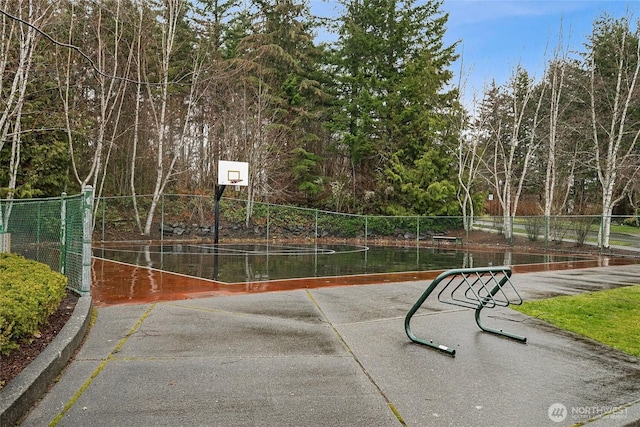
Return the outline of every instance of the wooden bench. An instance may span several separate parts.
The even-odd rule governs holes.
[[[437,236],[432,236],[432,245],[437,242],[438,246],[440,246],[441,242],[453,242],[457,248],[459,242],[462,247],[462,237],[435,235]]]

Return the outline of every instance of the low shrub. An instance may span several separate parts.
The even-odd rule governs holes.
[[[7,354],[19,346],[21,340],[30,338],[37,334],[39,327],[47,321],[48,316],[56,311],[66,292],[67,278],[62,274],[52,271],[47,265],[12,254],[0,253],[0,354]]]
[[[525,228],[529,241],[533,242],[537,241],[540,236],[544,230],[544,217],[538,216],[531,216],[525,218]]]
[[[640,227],[640,216],[636,216],[632,217],[626,218],[623,220],[623,225],[625,225],[635,227]]]

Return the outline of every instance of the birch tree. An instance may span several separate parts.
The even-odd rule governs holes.
[[[138,5],[138,16],[135,43],[134,45],[135,53],[135,73],[136,81],[135,85],[136,89],[135,97],[134,116],[133,134],[131,152],[129,186],[132,197],[132,203],[134,210],[134,217],[138,230],[142,235],[143,229],[141,223],[140,214],[137,202],[136,191],[136,166],[140,131],[141,109],[143,94],[143,47],[142,40],[144,16],[144,7],[141,1]]]
[[[546,86],[547,97],[545,101],[545,122],[547,133],[544,138],[544,148],[541,152],[541,163],[545,165],[544,169],[543,196],[543,213],[546,219],[545,224],[546,231],[545,236],[551,234],[552,240],[561,240],[566,232],[566,221],[554,217],[558,215],[573,213],[575,209],[581,214],[587,213],[588,209],[582,200],[576,200],[576,184],[584,181],[584,166],[591,155],[590,149],[585,149],[584,129],[590,127],[585,119],[583,106],[586,99],[582,85],[583,71],[575,62],[569,60],[566,51],[562,53],[557,49],[549,65],[542,85]]]
[[[126,3],[118,1],[112,2],[96,2],[89,6],[68,2],[67,42],[66,46],[58,45],[56,58],[63,58],[56,64],[59,95],[63,106],[71,164],[71,172],[81,188],[92,184],[98,199],[102,194],[107,173],[107,166],[118,134],[121,130],[120,123],[123,114],[122,108],[129,85],[128,76],[132,58],[131,42],[125,39],[128,29],[124,22],[127,11],[123,10]],[[83,56],[79,54],[78,50],[69,48],[77,44],[82,45],[85,52]],[[92,63],[88,63],[85,55],[90,55]],[[89,34],[94,37],[89,39]]]
[[[458,198],[461,208],[465,230],[469,231],[471,229],[475,215],[475,210],[474,199],[472,191],[478,180],[481,160],[484,156],[483,150],[487,148],[482,142],[482,135],[484,131],[484,124],[481,117],[479,120],[469,120],[465,117],[461,117],[460,120],[459,145],[455,151],[457,159]],[[473,111],[475,110],[476,99],[474,98],[473,102],[474,106]]]
[[[543,79],[538,86],[543,95],[546,93],[543,106],[544,116],[540,118],[546,126],[546,134],[544,138],[544,147],[540,154],[541,164],[545,164],[543,170],[544,174],[543,191],[543,214],[547,220],[554,214],[560,213],[567,201],[572,187],[571,183],[576,161],[576,155],[562,156],[563,150],[567,151],[571,126],[565,124],[569,118],[565,115],[572,101],[579,94],[567,94],[567,90],[570,89],[565,81],[567,75],[576,70],[575,65],[572,69],[568,54],[568,43],[564,46],[562,25],[560,29],[558,42],[553,51],[553,55],[546,68]],[[558,183],[562,175],[568,184],[562,188],[558,188]],[[558,203],[556,199],[557,195],[562,200]]]
[[[544,90],[535,100],[534,93],[534,86],[527,73],[518,67],[508,85],[506,91],[500,90],[493,85],[485,101],[482,114],[488,115],[481,118],[486,124],[486,135],[488,146],[483,160],[486,180],[496,193],[503,212],[503,226],[505,238],[512,239],[512,220],[516,213],[518,205],[532,160],[538,149],[540,141],[536,133],[538,129]]]
[[[36,27],[44,27],[50,15],[51,6],[46,2],[38,0],[7,0],[0,3],[2,10],[0,36],[0,91],[3,95],[0,99],[0,151],[4,148],[5,141],[11,141],[9,167],[9,178],[5,196],[8,200],[13,198],[16,187],[16,181],[20,164],[22,136],[22,121],[26,97],[31,75],[34,55],[39,38]],[[5,229],[12,209],[10,204],[3,213],[0,208],[0,223]]]
[[[560,112],[561,106],[560,101],[562,97],[562,92],[564,88],[565,64],[567,62],[554,60],[550,68],[549,85],[550,92],[549,107],[549,128],[546,155],[546,164],[544,191],[544,215],[547,219],[551,216],[557,177],[556,150],[558,137]]]
[[[617,20],[605,17],[594,25],[594,31],[590,38],[591,48],[587,55],[591,126],[591,139],[594,157],[593,165],[602,189],[601,211],[602,219],[598,240],[600,246],[607,249],[610,245],[610,231],[613,208],[624,199],[638,175],[640,167],[638,160],[638,140],[640,136],[640,129],[638,118],[640,111],[640,100],[638,96],[638,78],[640,74],[640,47],[638,29],[633,34],[630,30],[628,17]]]
[[[155,156],[154,162],[155,170],[155,183],[153,187],[151,203],[146,219],[143,234],[150,235],[154,215],[162,194],[172,177],[176,172],[176,163],[189,136],[190,126],[190,121],[198,104],[198,84],[203,65],[199,57],[193,58],[189,69],[181,69],[175,62],[175,56],[180,47],[177,37],[187,11],[187,3],[183,0],[168,0],[163,3],[161,11],[160,27],[160,60],[157,66],[159,81],[157,85],[146,84],[148,107],[150,111],[154,135],[152,139],[153,149]],[[188,93],[186,97],[170,95],[170,90],[175,88],[175,78],[181,78],[188,82]]]

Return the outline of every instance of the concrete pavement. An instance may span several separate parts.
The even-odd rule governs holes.
[[[457,349],[455,358],[411,342],[404,333],[403,318],[428,285],[429,281],[338,287],[194,299],[148,304],[99,307],[97,318],[82,347],[56,383],[24,420],[23,426],[44,426],[54,422],[61,426],[403,426],[567,426],[582,422],[590,426],[640,426],[640,366],[637,359],[560,330],[506,308],[483,311],[483,323],[528,337],[527,345],[480,331],[474,322],[474,311],[428,301],[412,320],[412,331]],[[517,274],[511,279],[525,300],[640,283],[640,265]],[[604,414],[618,408],[614,415]]]

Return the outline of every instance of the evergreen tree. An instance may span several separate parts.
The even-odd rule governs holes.
[[[322,70],[323,51],[314,44],[311,25],[306,4],[289,0],[261,1],[256,2],[258,9],[254,17],[250,30],[234,48],[238,53],[244,76],[239,82],[238,90],[250,90],[253,95],[252,119],[258,128],[249,139],[250,146],[260,145],[262,150],[269,150],[269,156],[261,156],[253,150],[252,168],[263,171],[271,180],[267,187],[282,189],[290,184],[297,184],[285,190],[296,194],[300,185],[306,186],[305,181],[295,170],[302,165],[297,162],[319,155],[315,152],[322,149],[318,142],[324,139],[322,124],[323,105],[328,99],[323,83],[326,79]],[[303,149],[309,155],[299,156],[299,148]],[[301,194],[310,195],[306,189]]]
[[[335,53],[335,71],[338,99],[334,110],[332,128],[336,137],[336,150],[348,158],[351,165],[353,194],[357,198],[356,191],[377,191],[379,203],[384,203],[383,212],[397,214],[410,213],[427,214],[437,212],[453,213],[457,204],[454,180],[453,160],[448,149],[457,138],[452,121],[448,116],[457,106],[457,92],[448,87],[452,74],[448,68],[455,59],[454,46],[444,46],[443,39],[448,16],[440,11],[442,1],[429,1],[419,6],[415,1],[399,2],[395,0],[364,0],[348,3]]]

